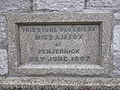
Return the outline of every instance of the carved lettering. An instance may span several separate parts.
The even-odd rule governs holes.
[[[24,64],[28,63],[35,64],[89,64],[96,63],[99,57],[99,25],[29,25],[25,26],[20,26],[19,35],[20,33],[20,40],[21,58],[21,62]]]
[[[35,40],[76,40],[77,39],[78,40],[84,38],[82,37],[83,35],[76,34],[70,35],[66,35],[68,34],[64,35],[35,35]]]

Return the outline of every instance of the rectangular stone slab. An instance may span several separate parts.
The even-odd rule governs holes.
[[[58,24],[56,25],[39,25],[35,26],[31,25],[25,26],[20,26],[19,32],[20,42],[20,47],[21,52],[20,54],[21,56],[20,61],[21,59],[21,64],[30,64],[34,65],[41,64],[99,64],[99,25],[71,25],[71,22],[70,25],[66,25],[66,23],[63,25]]]
[[[8,36],[9,40],[9,46],[8,50],[9,54],[9,73],[12,75],[32,75],[30,76],[39,75],[46,75],[50,74],[55,75],[68,75],[66,74],[73,75],[98,75],[109,74],[111,71],[111,39],[112,35],[111,26],[111,13],[109,12],[83,12],[81,13],[58,13],[36,14],[8,14],[6,15],[7,19],[9,32]]]

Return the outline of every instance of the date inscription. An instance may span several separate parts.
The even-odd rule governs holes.
[[[19,32],[21,56],[21,63],[24,64],[64,64],[97,64],[99,57],[99,25],[28,25],[24,26],[24,25],[19,27]]]

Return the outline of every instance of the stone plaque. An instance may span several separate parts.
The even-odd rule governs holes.
[[[20,26],[19,30],[20,44],[20,48],[21,54],[20,52],[21,58],[21,64],[99,64],[99,25],[71,25],[73,24],[67,25],[68,24],[60,25],[51,25],[47,24],[49,25],[39,25],[35,26],[35,25],[24,26]]]
[[[111,71],[111,32],[112,34],[111,27],[111,14],[108,12],[84,12],[82,13],[58,13],[36,14],[8,14],[6,15],[8,26],[7,26],[9,31],[8,35],[9,41],[8,56],[9,54],[9,74],[14,75],[21,75],[19,76],[26,75],[50,75],[48,74],[55,75],[72,75],[70,74],[77,75],[98,75],[109,74]]]

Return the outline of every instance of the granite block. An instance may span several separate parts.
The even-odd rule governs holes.
[[[111,13],[109,12],[91,12],[75,13],[71,12],[73,13],[58,13],[36,14],[8,14],[6,15],[8,23],[9,37],[8,35],[9,43],[9,47],[8,51],[9,55],[9,64],[10,68],[9,71],[11,75],[18,75],[23,76],[32,75],[30,76],[39,75],[91,75],[103,75],[110,74],[112,68],[111,65],[111,60],[112,62],[111,55],[111,44],[112,40],[111,39],[112,35],[111,26]],[[58,40],[58,37],[58,36],[63,35],[64,37],[63,32],[43,32],[48,30],[53,30],[56,26],[58,31],[62,28],[66,30],[71,28],[75,29],[74,31],[78,30],[78,29],[73,27],[75,26],[83,29],[79,29],[82,33],[78,33],[74,32],[74,33],[69,32],[65,33],[64,34],[69,35],[70,35],[74,34],[75,38],[73,38],[70,40],[61,40],[63,39]],[[42,48],[55,49],[74,49],[78,48],[81,50],[81,54],[78,50],[77,52],[79,53],[65,53],[65,54],[57,52],[58,53],[51,53],[53,54],[49,53],[45,54],[42,49],[42,55],[40,50],[41,46]],[[66,58],[58,59],[59,58],[51,59],[49,60],[54,60],[54,62],[46,62],[46,56],[47,57],[65,57],[69,60],[68,57],[78,56],[81,57],[83,54],[84,58],[79,58],[81,60],[78,62],[69,62],[71,61],[65,62]],[[56,40],[47,40],[52,37],[49,38],[46,36],[41,39],[42,38],[34,35],[51,35],[57,37],[57,39],[51,38]],[[39,58],[38,57],[32,58],[31,55],[34,56],[43,56],[45,57],[45,62],[42,63],[42,61],[39,62]],[[56,46],[56,45],[50,43],[54,43],[55,41],[58,45],[58,43],[62,42],[61,45]],[[87,33],[85,33],[86,29],[89,34],[91,30],[91,36]],[[35,32],[39,30],[42,29],[41,33]],[[78,35],[79,37],[79,43],[77,41],[78,39]],[[96,29],[89,29],[93,27]],[[60,60],[57,63],[56,60]],[[40,60],[44,61],[43,58]],[[69,25],[65,27],[64,28],[65,25]],[[92,38],[93,35],[97,35],[93,37]],[[54,28],[50,29],[50,27]],[[79,44],[80,42],[81,44],[80,46]],[[30,59],[26,58],[30,57]],[[65,61],[61,61],[61,60],[65,60]],[[33,29],[29,28],[32,27]],[[84,36],[80,37],[82,35]],[[78,60],[78,58],[77,59],[74,60]],[[83,59],[84,63],[82,61]],[[89,60],[87,61],[84,60]]]

